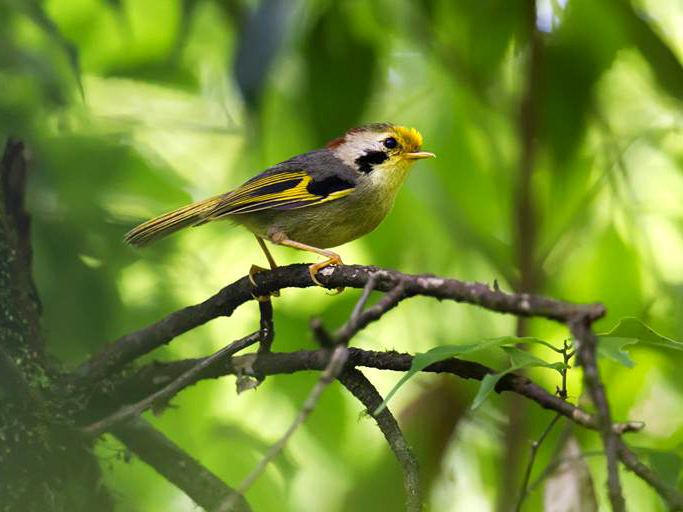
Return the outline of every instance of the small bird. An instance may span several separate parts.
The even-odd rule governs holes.
[[[142,246],[189,226],[198,226],[214,220],[229,219],[249,229],[255,236],[271,267],[278,267],[263,240],[325,256],[324,261],[309,265],[311,279],[322,287],[316,275],[319,270],[330,265],[342,264],[341,256],[329,249],[356,239],[374,230],[389,212],[412,164],[419,159],[434,157],[433,153],[421,151],[423,139],[417,130],[387,123],[374,123],[349,130],[344,135],[329,142],[326,147],[301,154],[269,168],[232,191],[190,204],[145,222],[125,234],[125,241],[134,246]],[[248,274],[252,282],[254,273],[264,269],[254,265]]]

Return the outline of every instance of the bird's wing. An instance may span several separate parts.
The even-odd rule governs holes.
[[[275,169],[255,177],[221,198],[221,199],[207,216],[207,220],[233,215],[249,213],[266,210],[286,210],[311,206],[339,199],[351,193],[355,186],[355,181],[347,175],[343,177],[336,174],[327,172],[320,176],[315,178],[307,171],[303,169],[292,169],[289,165],[287,169]]]

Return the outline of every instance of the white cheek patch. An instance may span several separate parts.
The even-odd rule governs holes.
[[[350,133],[341,145],[334,149],[335,155],[341,159],[346,164],[355,168],[357,167],[356,160],[368,152],[385,150],[381,141],[390,134],[366,133]]]

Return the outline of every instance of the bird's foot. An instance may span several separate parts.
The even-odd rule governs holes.
[[[343,265],[340,255],[335,254],[323,262],[310,265],[308,269],[311,278],[313,282],[317,285],[321,287],[325,287],[317,278],[317,273],[322,269],[331,265]],[[345,288],[343,287],[338,287],[332,295],[336,295],[342,293]]]
[[[248,274],[248,278],[250,282],[255,289],[257,286],[254,277],[255,274],[261,272],[270,270],[259,266],[254,264],[250,268]],[[272,297],[279,297],[280,295],[279,289],[266,295],[258,296],[252,293],[252,295],[257,301],[262,302],[268,301]]]

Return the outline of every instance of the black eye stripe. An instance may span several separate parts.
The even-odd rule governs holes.
[[[385,152],[381,151],[371,151],[359,157],[354,161],[357,165],[360,172],[367,173],[371,172],[374,165],[380,164],[387,160],[388,156]]]

